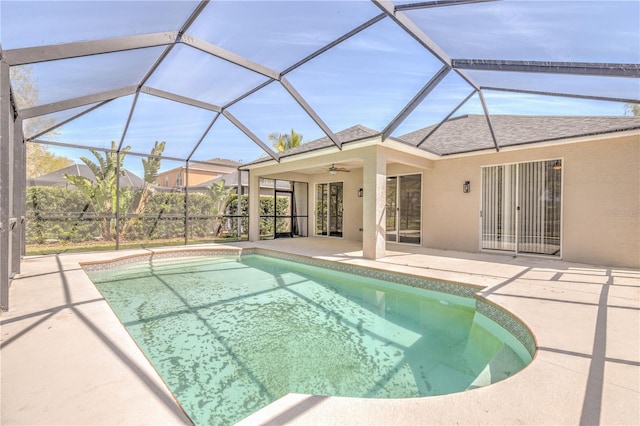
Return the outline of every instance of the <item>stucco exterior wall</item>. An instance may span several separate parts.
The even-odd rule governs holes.
[[[359,169],[353,169],[348,173],[339,173],[335,175],[330,175],[329,173],[313,175],[309,182],[309,235],[315,235],[315,225],[316,221],[315,214],[316,188],[316,184],[321,183],[343,182],[343,238],[349,240],[362,241],[362,231],[360,231],[363,225],[363,199],[357,197],[357,190],[362,187],[362,168]]]
[[[640,135],[609,136],[570,143],[558,143],[533,148],[507,149],[497,152],[434,160],[406,158],[408,154],[394,155],[391,148],[376,146],[331,153],[322,159],[311,157],[283,164],[265,166],[254,172],[264,176],[309,182],[309,236],[314,234],[315,183],[342,181],[344,190],[344,208],[343,239],[363,241],[364,198],[357,198],[357,190],[363,187],[363,168],[351,167],[351,173],[327,174],[305,174],[305,169],[315,168],[320,164],[366,158],[374,149],[385,149],[387,159],[386,175],[391,176],[416,173],[422,173],[422,243],[423,247],[470,252],[480,252],[481,167],[485,166],[556,159],[563,159],[562,246],[562,259],[569,261],[601,265],[640,268]],[[463,193],[463,182],[471,181],[471,193]],[[281,171],[286,166],[292,171]],[[372,189],[364,188],[365,194]],[[297,176],[292,170],[300,171]]]
[[[425,171],[423,190],[423,234],[425,247],[475,252],[480,249],[479,216],[481,201],[481,166],[563,158],[563,193],[562,256],[564,260],[614,266],[640,267],[640,137],[635,135],[601,140],[503,152],[436,161],[433,169]],[[471,180],[471,193],[463,194],[462,185],[465,180]]]
[[[186,182],[186,168],[183,167],[166,171],[158,174],[155,180],[157,185],[173,188],[177,186],[178,175],[182,173],[183,186]],[[206,181],[214,179],[220,176],[220,172],[208,170],[194,169],[189,168],[189,186],[194,186]]]

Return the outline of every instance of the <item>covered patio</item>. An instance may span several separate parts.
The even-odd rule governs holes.
[[[538,351],[532,363],[521,372],[501,382],[467,392],[427,398],[377,400],[290,394],[254,414],[240,424],[515,424],[636,424],[640,410],[640,273],[636,270],[565,262],[559,260],[456,252],[389,244],[385,257],[375,261],[364,258],[361,243],[313,237],[309,238],[233,243],[229,247],[256,247],[464,283],[486,286],[480,294],[525,321],[535,336]],[[147,251],[143,250],[124,250],[120,252],[65,254],[25,258],[22,271],[11,287],[12,310],[2,315],[2,424],[191,424],[189,419],[77,262],[109,259]],[[179,249],[224,247],[205,245]]]

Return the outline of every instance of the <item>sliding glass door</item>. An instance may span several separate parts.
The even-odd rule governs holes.
[[[386,192],[386,240],[392,242],[419,244],[421,243],[421,174],[409,175],[387,177]]]
[[[484,167],[482,171],[482,248],[534,254],[560,255],[561,245],[561,216],[562,160],[543,161]]]
[[[315,234],[329,236],[342,237],[343,233],[343,182],[334,182],[332,183],[322,183],[316,185],[316,219]]]

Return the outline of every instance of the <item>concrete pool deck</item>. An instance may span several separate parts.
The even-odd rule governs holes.
[[[468,392],[427,398],[377,400],[289,394],[247,418],[240,424],[358,424],[403,425],[430,424],[640,424],[640,270],[577,264],[542,258],[452,252],[388,244],[387,257],[375,262],[362,258],[361,244],[321,237],[229,244],[238,247],[258,247],[460,282],[484,285],[483,295],[523,320],[532,329],[539,347],[535,358],[527,368],[507,380]],[[22,271],[10,287],[10,311],[0,314],[1,352],[0,422],[4,425],[31,424],[191,424],[189,419],[77,263],[101,260],[149,251],[142,249],[113,252],[85,253],[30,257],[23,260]],[[173,250],[210,246],[167,247]]]

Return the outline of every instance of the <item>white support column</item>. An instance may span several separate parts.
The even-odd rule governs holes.
[[[364,190],[363,199],[363,256],[368,259],[377,259],[385,257],[386,241],[385,242],[386,230],[386,157],[384,150],[375,147],[364,157],[363,178],[363,186]]]
[[[249,241],[259,241],[260,237],[260,178],[255,172],[249,172]]]

